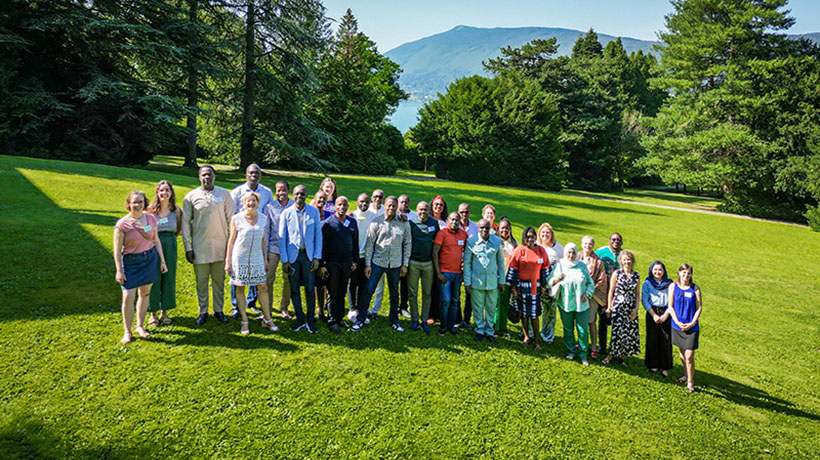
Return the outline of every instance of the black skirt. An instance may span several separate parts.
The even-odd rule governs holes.
[[[672,344],[683,350],[694,350],[698,349],[699,337],[699,331],[697,330],[681,331],[676,329],[672,329]]]

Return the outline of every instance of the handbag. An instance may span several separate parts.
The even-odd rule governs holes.
[[[518,323],[521,319],[521,311],[519,307],[517,298],[510,299],[510,308],[508,309],[507,318],[509,322],[514,323]]]

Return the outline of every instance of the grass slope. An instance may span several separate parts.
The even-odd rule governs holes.
[[[171,179],[180,198],[198,183],[193,172],[169,165],[153,171],[0,156],[2,252],[0,258],[0,402],[0,458],[143,458],[157,454],[170,458],[727,458],[811,458],[820,451],[819,347],[818,316],[813,294],[820,292],[820,236],[805,228],[602,201],[579,197],[410,178],[337,177],[340,189],[351,196],[380,186],[389,194],[408,193],[413,201],[442,194],[452,206],[464,200],[478,210],[487,201],[512,218],[518,234],[524,225],[550,221],[564,244],[591,233],[602,243],[613,229],[624,233],[625,246],[635,251],[642,276],[652,259],[660,258],[671,267],[691,262],[705,299],[696,381],[700,391],[690,396],[671,378],[665,381],[644,370],[641,357],[628,359],[629,367],[592,365],[589,369],[566,361],[560,340],[540,354],[509,339],[496,346],[475,343],[467,333],[456,338],[390,330],[384,317],[363,332],[334,336],[324,327],[315,336],[302,332],[263,333],[255,323],[249,337],[240,337],[237,321],[195,328],[194,276],[189,265],[180,260],[174,326],[155,329],[152,338],[120,347],[119,295],[110,254],[113,223],[122,215],[125,195],[136,187],[152,195],[157,179]],[[219,171],[216,183],[229,188],[243,181],[241,174]],[[289,177],[316,190],[320,176]]]

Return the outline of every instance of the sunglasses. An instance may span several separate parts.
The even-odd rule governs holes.
[[[483,229],[490,229],[490,226],[481,226],[478,228]]]

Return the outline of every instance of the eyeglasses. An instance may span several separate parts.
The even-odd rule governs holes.
[[[384,198],[384,196],[382,195],[373,195],[372,198],[375,199],[380,198]]]
[[[481,226],[478,228],[483,229],[490,229],[490,226]]]
[[[458,214],[469,214],[469,211],[464,210],[462,211],[458,211]]]
[[[622,241],[622,238],[611,238],[610,241]]]

